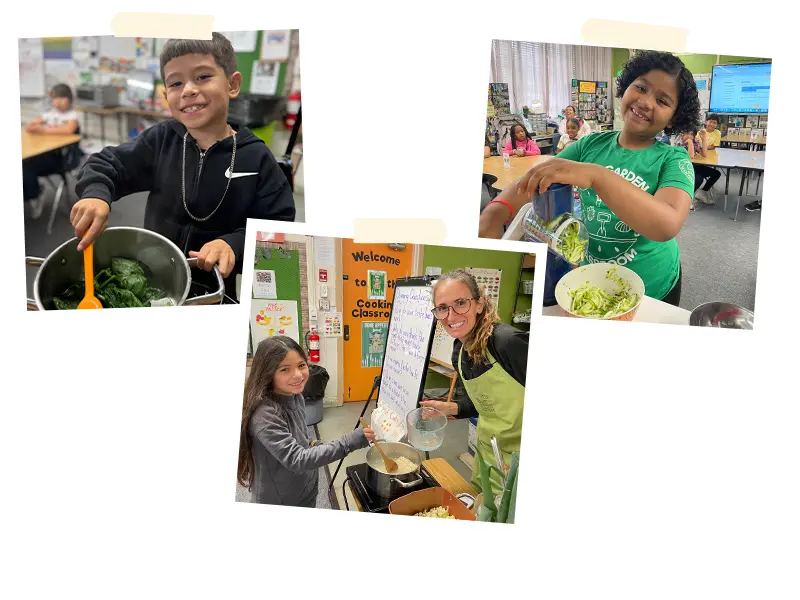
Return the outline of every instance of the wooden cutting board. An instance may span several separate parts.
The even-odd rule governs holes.
[[[460,476],[456,470],[443,458],[435,458],[423,462],[423,465],[434,478],[438,481],[441,486],[455,496],[462,493],[466,493],[476,497],[479,493],[471,487],[470,483]]]

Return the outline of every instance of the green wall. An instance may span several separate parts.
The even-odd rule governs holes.
[[[729,64],[753,62],[771,62],[771,59],[762,58],[722,55],[696,54],[680,54],[679,57],[693,74],[711,74],[714,64]],[[612,74],[615,78],[617,73],[623,65],[629,58],[629,50],[626,48],[612,48]]]
[[[515,297],[519,283],[519,273],[523,254],[506,251],[496,251],[477,249],[451,248],[439,246],[425,245],[423,252],[423,270],[428,267],[440,267],[443,273],[456,268],[489,268],[502,269],[500,292],[500,300],[498,310],[499,316],[504,323],[512,324],[511,317]],[[441,375],[429,372],[425,384],[425,388],[449,388],[449,380]]]
[[[237,68],[242,76],[242,90],[246,92],[250,91],[253,63],[258,61],[260,57],[260,51],[263,31],[258,31],[257,35],[256,50],[252,52],[236,52],[237,64]],[[282,95],[285,76],[286,74],[287,62],[279,63],[279,77],[276,95]]]
[[[622,68],[625,62],[630,58],[628,48],[612,48],[612,78],[616,78],[617,74]],[[609,94],[611,87],[609,83]]]
[[[502,269],[500,296],[498,311],[499,315],[503,322],[510,323],[519,276],[522,255],[514,252],[477,249],[451,248],[439,246],[425,245],[423,255],[423,267],[440,267],[443,273],[456,268],[489,268]]]

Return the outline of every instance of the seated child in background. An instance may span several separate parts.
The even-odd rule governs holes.
[[[566,127],[566,134],[560,137],[557,147],[557,154],[561,152],[564,148],[577,141],[581,125],[577,118],[572,118],[568,120]]]
[[[40,117],[26,124],[24,129],[29,133],[37,135],[64,135],[75,134],[78,130],[78,116],[72,107],[73,97],[71,88],[65,84],[56,84],[50,92],[51,108]],[[57,173],[62,169],[70,166],[64,162],[63,149],[59,148],[55,150],[34,156],[23,161],[23,189],[24,201],[31,204],[31,216],[35,219],[40,218],[43,208],[43,201],[38,178]],[[75,150],[70,149],[70,152],[80,154],[80,150],[75,145]]]
[[[704,157],[706,156],[706,149],[704,145],[705,138],[697,136],[697,128],[693,127],[690,131],[686,132],[679,136],[679,137],[674,145],[682,147],[687,150],[689,155],[693,160],[697,155]],[[699,183],[697,179],[695,181],[695,190],[699,187]]]
[[[720,178],[721,172],[711,166],[701,165],[694,165],[695,175],[695,198],[706,204],[714,205],[714,201],[711,198],[710,192],[713,186]],[[718,128],[719,117],[714,114],[709,114],[706,119],[706,127],[698,132],[697,137],[704,139],[706,150],[714,150],[719,147],[721,140],[721,134]],[[704,179],[706,183],[702,186]]]
[[[693,127],[690,131],[683,133],[676,141],[674,145],[682,147],[686,149],[691,159],[693,159],[697,156],[705,157],[708,154],[705,146],[706,136],[698,136],[697,128]],[[698,168],[703,168],[703,165],[699,165],[693,164],[695,175],[694,191],[696,193],[702,182],[702,178],[698,178],[697,173]],[[694,197],[689,209],[694,210]]]
[[[504,152],[514,156],[525,156],[540,155],[541,151],[535,142],[529,136],[524,126],[516,124],[511,127],[510,134],[511,138],[504,148]]]
[[[267,146],[244,126],[236,130],[228,123],[229,101],[239,95],[243,76],[236,69],[236,58],[231,42],[215,31],[211,40],[172,39],[166,42],[160,57],[161,76],[166,88],[164,93],[173,118],[147,129],[135,139],[90,156],[82,169],[76,188],[80,201],[72,208],[71,219],[82,250],[102,233],[107,225],[111,203],[133,193],[149,191],[143,226],[168,238],[190,257],[196,257],[200,268],[210,272],[215,264],[226,279],[227,295],[235,298],[235,275],[242,272],[246,223],[248,218],[294,221],[295,205],[290,185]]]

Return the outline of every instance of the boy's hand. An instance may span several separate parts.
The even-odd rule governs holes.
[[[214,265],[218,265],[219,270],[223,278],[227,277],[231,272],[235,265],[235,255],[231,247],[224,240],[218,239],[204,245],[199,251],[190,251],[188,255],[192,258],[198,258],[197,263],[198,267],[206,271],[211,271]]]
[[[375,433],[373,429],[369,427],[364,427],[363,431],[368,442],[372,443],[375,441],[376,437]]]
[[[98,237],[106,229],[108,222],[108,216],[110,212],[110,206],[106,201],[94,198],[86,198],[77,202],[71,210],[70,219],[72,225],[75,229],[76,236],[81,240],[78,246],[78,251],[82,251]]]
[[[554,159],[539,163],[530,170],[515,184],[517,192],[530,200],[535,194],[546,192],[550,185],[559,183],[576,186],[582,188],[592,188],[598,169],[604,168],[594,164],[577,162],[564,159],[554,158]]]
[[[38,121],[33,121],[25,125],[25,130],[30,133],[40,133],[42,129],[42,123]]]

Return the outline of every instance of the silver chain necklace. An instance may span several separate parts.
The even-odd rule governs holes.
[[[233,176],[236,150],[237,145],[236,140],[236,132],[229,128],[233,135],[233,146],[231,163],[228,180],[225,191],[217,207],[205,218],[199,218],[195,216],[189,211],[186,198],[186,184],[185,180],[186,168],[186,149],[187,145],[188,131],[184,134],[183,141],[182,166],[182,195],[183,205],[187,214],[196,222],[206,222],[214,215],[221,206],[227,194]],[[198,186],[201,173],[201,171],[198,175]],[[201,150],[201,156],[204,154]]]

